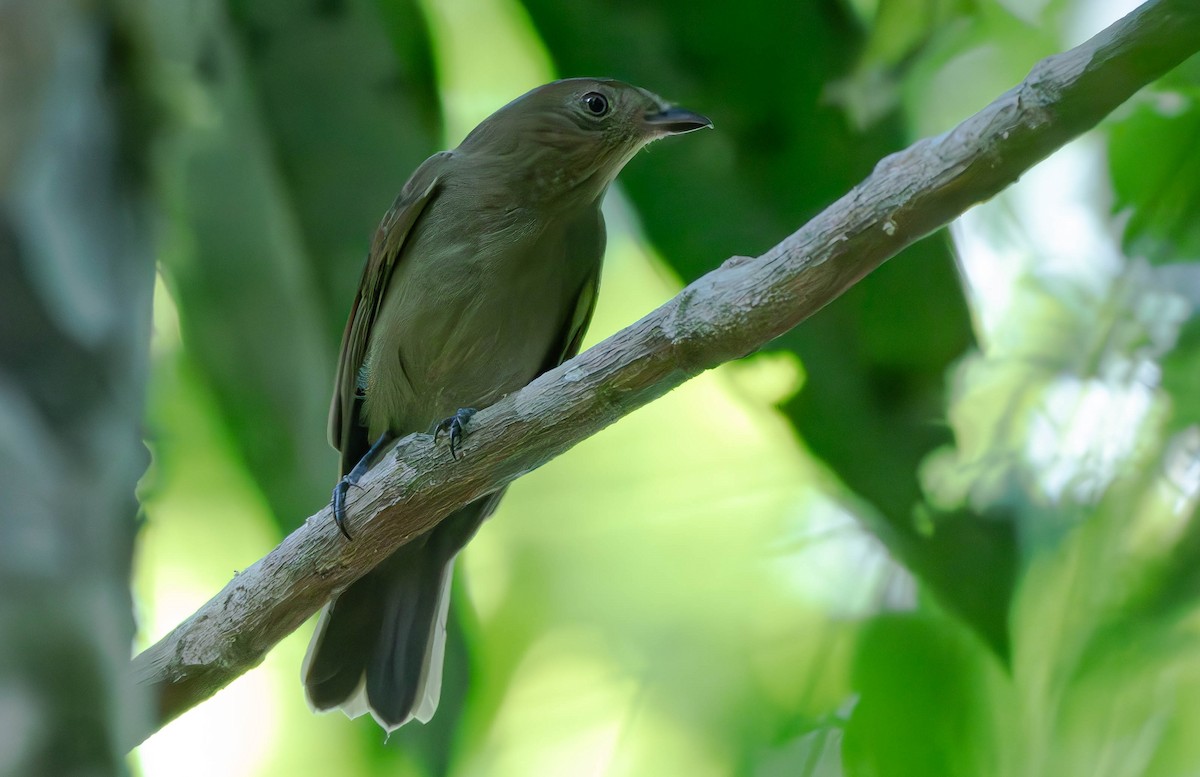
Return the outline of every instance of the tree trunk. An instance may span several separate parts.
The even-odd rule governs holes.
[[[124,772],[124,733],[143,724],[148,704],[128,679],[128,662],[134,628],[129,582],[137,503],[133,489],[148,460],[140,438],[154,271],[137,185],[142,143],[134,143],[120,45],[110,5],[69,0],[30,0],[0,3],[0,325],[0,627],[0,775],[104,775]]]

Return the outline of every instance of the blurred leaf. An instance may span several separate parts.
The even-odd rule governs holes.
[[[1051,26],[1021,18],[996,0],[980,0],[974,6],[974,12],[936,30],[909,64],[902,84],[903,104],[913,136],[926,136],[946,131],[968,116],[983,108],[998,95],[1020,82],[1038,60],[1063,49],[1061,36],[1055,34]],[[1050,0],[1041,15],[1053,17],[1060,13],[1067,0]]]
[[[937,504],[950,509],[966,504],[977,510],[1009,502],[1009,494],[1019,492],[1034,503],[1092,504],[1126,468],[1165,411],[1162,394],[1156,390],[1158,363],[1173,352],[1180,329],[1189,312],[1187,302],[1168,288],[1151,268],[1135,262],[1097,292],[1088,279],[1024,278],[1017,282],[1008,305],[1012,319],[1020,322],[995,333],[985,351],[964,358],[952,377],[953,387],[949,416],[957,440],[954,455],[937,455],[926,462],[923,474],[926,491]],[[1098,428],[1093,420],[1097,412],[1122,421],[1113,428]]]
[[[261,114],[312,269],[325,318],[322,327],[337,347],[373,231],[410,173],[441,145],[441,124],[427,32],[417,5],[409,0],[327,0],[299,5],[288,0],[227,0],[235,28],[246,52],[247,75],[261,106]]]
[[[843,78],[831,81],[826,90],[826,97],[844,109],[856,127],[865,128],[894,111],[898,103],[905,66],[941,28],[972,10],[975,3],[971,0],[879,0],[863,49],[852,73]]]
[[[1057,524],[1064,528],[1052,539],[1030,547],[1023,565],[1011,616],[1014,650],[1011,673],[1005,671],[971,634],[937,613],[877,617],[861,638],[854,676],[859,700],[847,726],[843,755],[849,775],[989,775],[1019,777],[1127,777],[1185,774],[1200,754],[1200,742],[1184,733],[1200,709],[1191,690],[1200,678],[1195,666],[1197,604],[1194,588],[1170,609],[1157,606],[1143,594],[1167,581],[1155,572],[1179,550],[1190,549],[1195,567],[1195,492],[1189,504],[1160,489],[1167,481],[1150,460],[1130,465],[1130,474],[1111,486],[1094,507],[1023,506],[1023,521]],[[1187,454],[1194,467],[1200,444]]]
[[[753,760],[748,760],[739,774],[756,777],[842,777],[842,732],[840,722],[833,721],[791,739],[770,752],[756,753]]]
[[[1019,545],[1014,510],[1008,505],[1000,505],[983,512],[963,509],[946,513],[930,511],[924,517],[930,521],[932,531],[910,551],[924,573],[924,580],[946,608],[965,622],[1001,662],[1010,660],[1011,640],[1009,625],[1009,605],[1019,566]]]
[[[1137,500],[1129,499],[1119,519],[1126,525],[1124,545],[1106,573],[1122,580],[1126,587],[1106,627],[1106,640],[1120,647],[1123,637],[1134,633],[1146,635],[1176,626],[1200,599],[1200,427],[1193,425],[1178,433],[1162,432],[1163,438],[1155,448],[1160,452],[1158,459],[1146,465],[1142,474],[1145,481]]]
[[[1004,763],[1012,757],[995,716],[1012,707],[1005,679],[993,657],[968,634],[947,620],[920,615],[878,617],[864,635],[855,670],[855,686],[861,696],[846,728],[843,755],[847,775],[854,777],[927,777],[935,775],[984,777],[1007,774]]]
[[[1200,80],[1182,84],[1177,77],[1175,88],[1161,88],[1139,98],[1130,115],[1111,125],[1109,148],[1110,167],[1116,195],[1115,209],[1129,212],[1124,235],[1125,248],[1131,254],[1158,263],[1186,260],[1200,261],[1200,188],[1195,184],[1200,178]]]
[[[1185,627],[1161,631],[1155,628],[1148,633],[1125,631],[1075,679],[1064,701],[1052,736],[1046,738],[1051,751],[1043,762],[1042,774],[1065,777],[1174,777],[1191,773],[1200,758],[1200,743],[1195,736],[1195,722],[1200,714],[1200,672],[1194,657],[1199,646],[1192,630]]]
[[[292,526],[323,503],[336,465],[324,437],[327,386],[332,380],[332,349],[322,331],[320,310],[294,217],[276,171],[269,138],[265,133],[248,84],[242,60],[221,8],[207,3],[142,3],[137,7],[147,84],[169,111],[172,122],[156,155],[159,193],[170,218],[159,258],[178,310],[184,342],[212,388],[231,433],[282,526]]]
[[[1188,544],[1194,552],[1195,495],[1190,506],[1161,489],[1165,482],[1154,458],[1132,462],[1126,474],[1090,509],[1068,510],[1076,519],[1058,541],[1032,548],[1013,608],[1014,677],[1031,713],[1023,726],[1030,767],[1042,774],[1087,777],[1136,777],[1185,773],[1200,755],[1200,742],[1193,736],[1164,747],[1199,710],[1177,685],[1196,682],[1194,629],[1186,624],[1197,616],[1194,594],[1184,607],[1162,608],[1151,593],[1170,580],[1159,573]],[[1041,519],[1052,520],[1063,510],[1042,509]],[[1195,449],[1189,454],[1195,467]]]
[[[911,55],[937,30],[956,15],[971,11],[975,3],[970,0],[880,0],[861,61],[876,66],[894,66],[900,64]]]
[[[1162,377],[1163,387],[1171,397],[1172,405],[1171,428],[1177,430],[1200,424],[1200,315],[1194,314],[1181,329],[1177,346],[1164,358],[1162,366],[1163,372]],[[1191,269],[1200,270],[1200,266]]]

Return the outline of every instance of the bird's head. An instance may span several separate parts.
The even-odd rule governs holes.
[[[593,200],[599,197],[633,155],[648,143],[665,136],[681,134],[712,126],[711,121],[702,115],[669,105],[652,93],[635,86],[611,79],[575,78],[556,81],[534,89],[499,109],[472,131],[458,148],[505,174],[511,173],[513,185],[528,185],[539,197]]]

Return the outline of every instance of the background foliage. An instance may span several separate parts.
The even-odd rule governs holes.
[[[134,757],[142,774],[1071,775],[1182,775],[1200,763],[1200,661],[1197,656],[1200,465],[1200,67],[1194,59],[1007,192],[886,265],[821,314],[754,356],[701,377],[519,482],[461,561],[443,704],[434,722],[384,738],[372,722],[309,714],[297,678],[308,630],[289,638],[263,666],[150,739]],[[373,226],[413,167],[522,91],[559,75],[604,74],[631,81],[714,118],[717,131],[657,145],[631,163],[607,203],[611,242],[592,342],[625,325],[728,256],[762,252],[855,183],[887,152],[949,127],[1019,80],[1037,59],[1085,39],[1124,10],[1097,0],[745,0],[737,4],[517,0],[194,0],[172,4],[127,0],[122,11],[145,99],[159,107],[150,173],[161,218],[148,434],[155,462],[141,489],[146,514],[137,572],[143,643],[154,640],[326,501],[335,473],[324,424],[336,345]]]

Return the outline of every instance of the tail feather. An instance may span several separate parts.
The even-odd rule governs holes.
[[[453,558],[439,565],[427,563],[436,559],[427,554],[418,566],[419,580],[407,581],[391,589],[383,625],[366,673],[366,692],[370,707],[382,725],[391,730],[415,718],[425,723],[433,716],[440,698],[441,674],[445,644],[445,615],[448,611],[453,564]]]
[[[303,665],[302,673],[310,706],[319,711],[341,709],[352,718],[368,712],[389,732],[415,718],[426,723],[436,711],[440,695],[453,559],[495,507],[499,493],[471,504],[447,518],[428,534],[409,542],[376,568],[338,595],[322,612]]]
[[[328,604],[322,610],[302,667],[302,673],[310,706],[317,710],[335,709],[353,695],[362,681],[363,668],[369,659],[371,646],[380,630],[382,611],[371,603],[379,600],[381,579],[375,573],[369,573]]]

